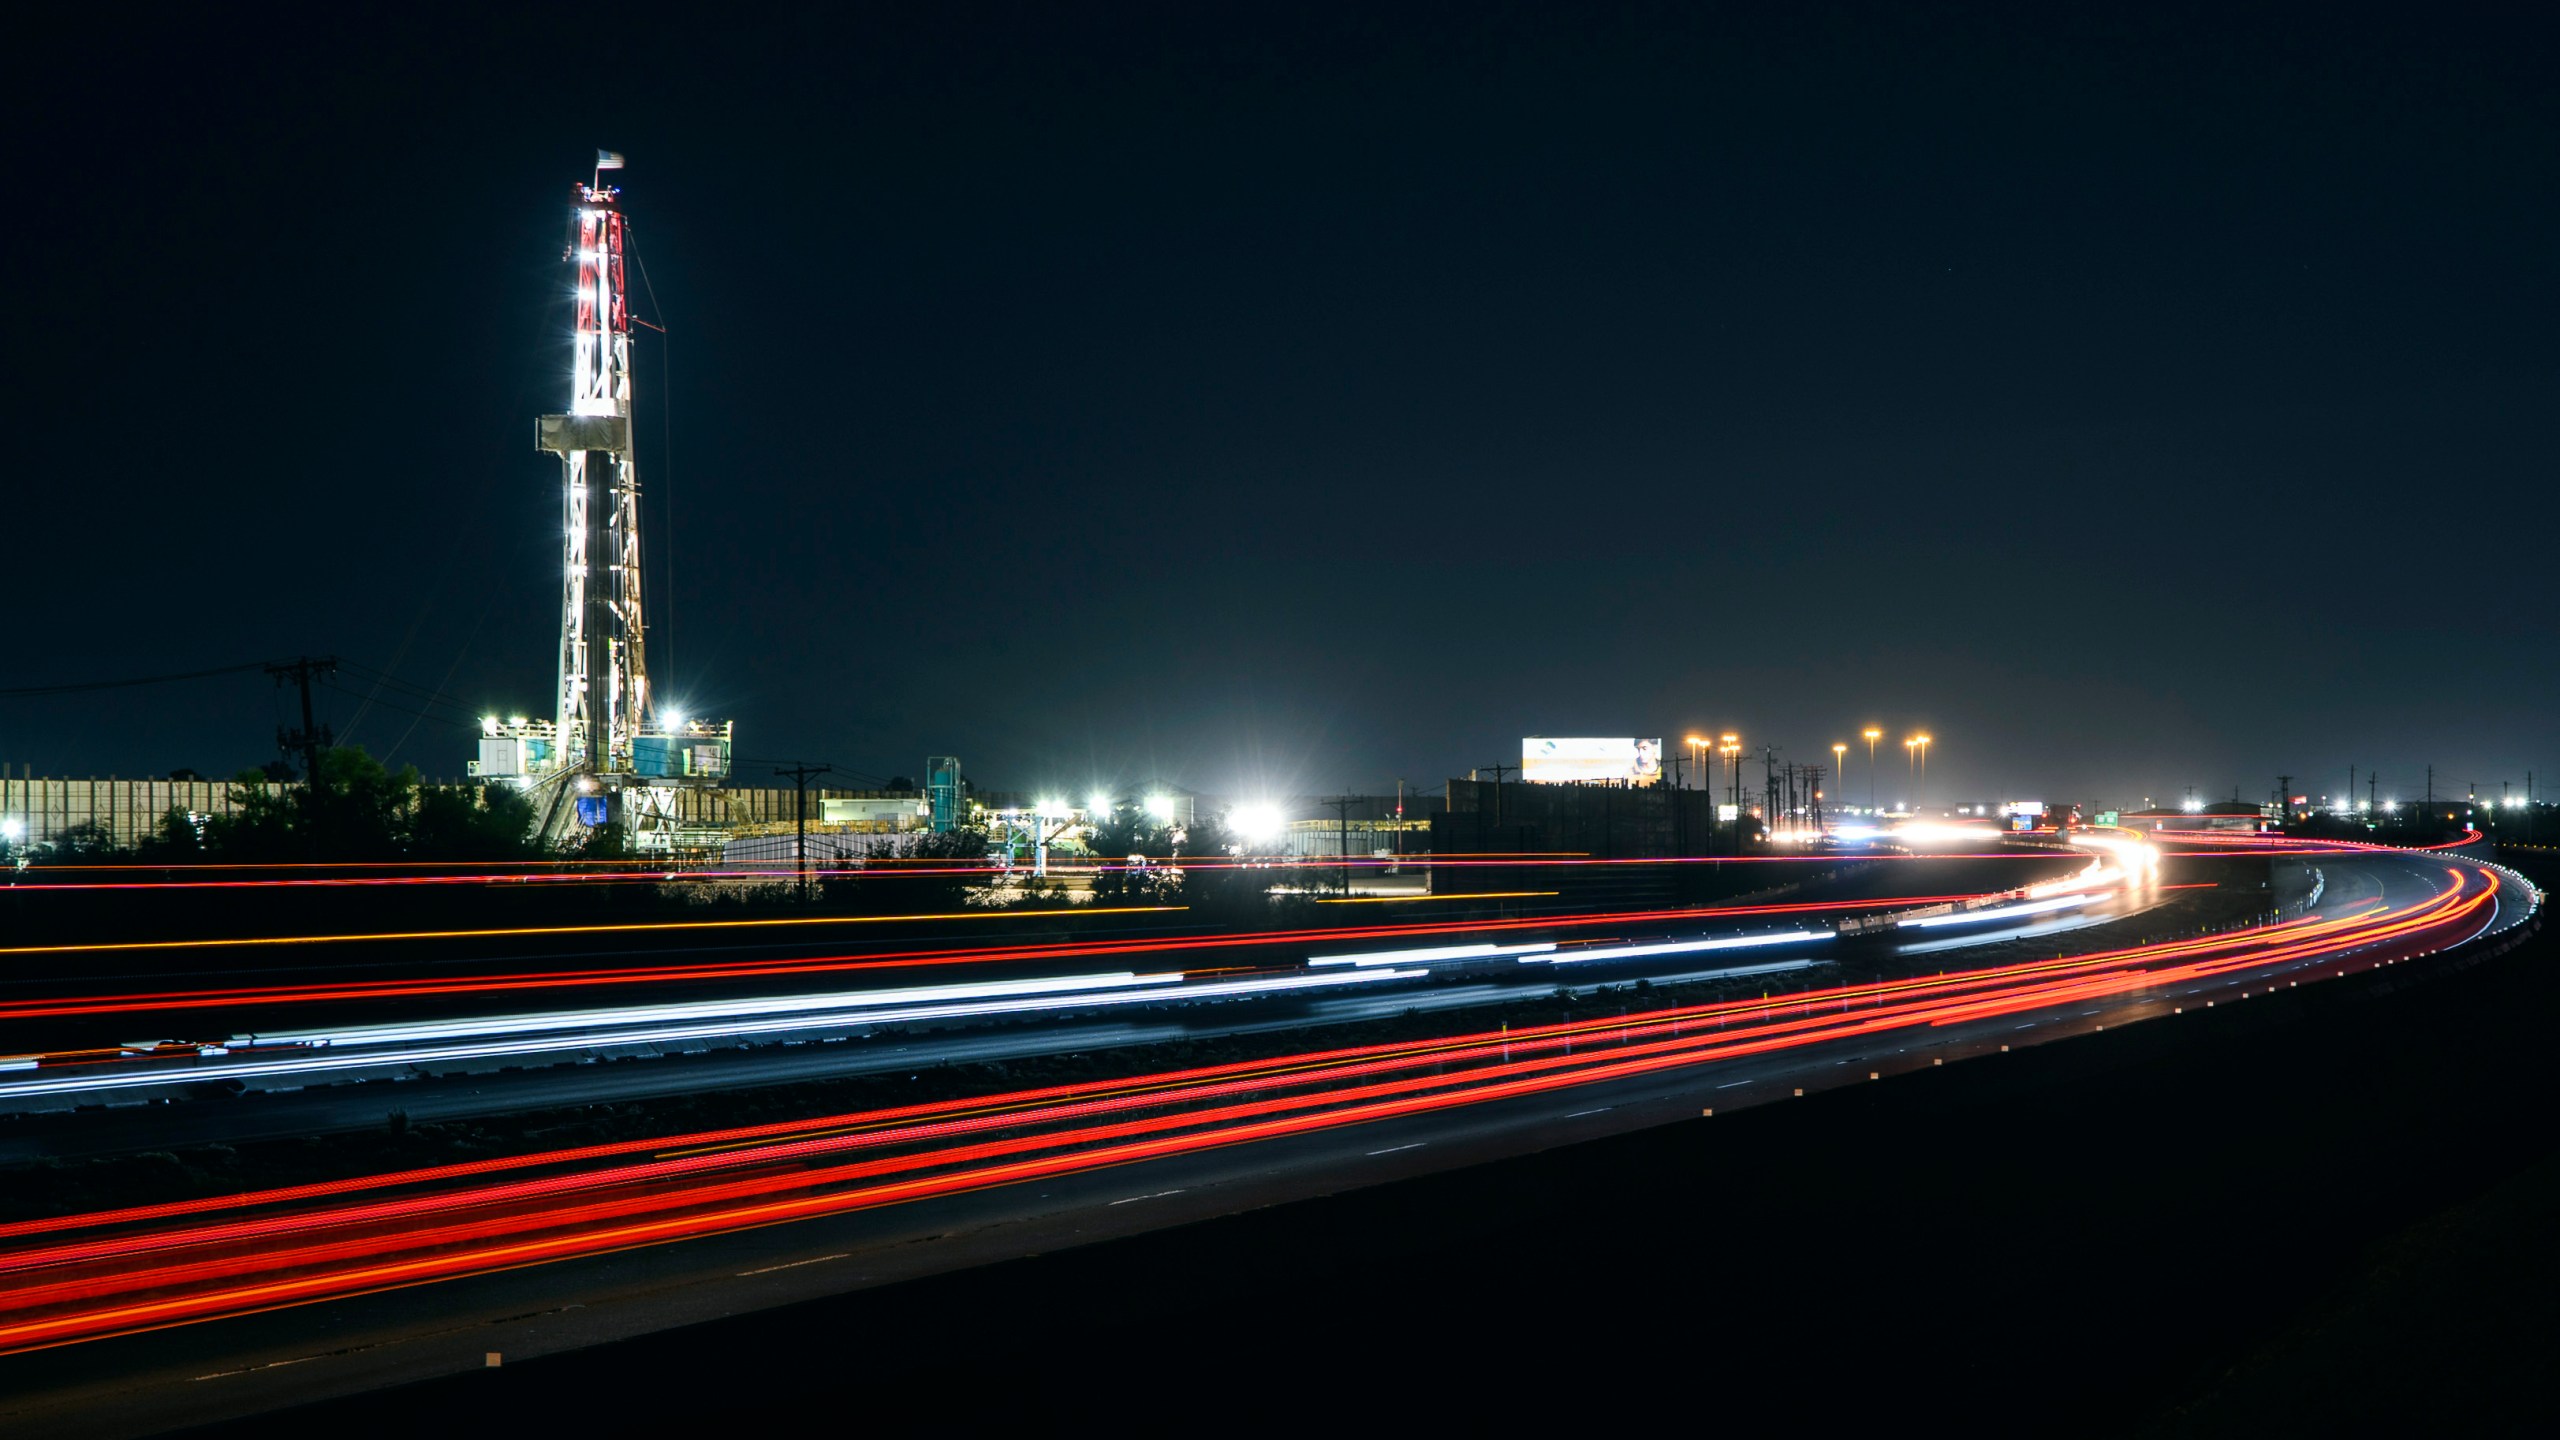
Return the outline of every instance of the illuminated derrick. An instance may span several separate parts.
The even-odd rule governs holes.
[[[478,777],[554,786],[543,832],[556,840],[570,823],[623,822],[642,851],[677,848],[675,790],[682,785],[718,783],[729,767],[731,724],[654,713],[646,662],[640,500],[633,449],[633,349],[626,265],[629,231],[619,188],[600,184],[602,170],[623,168],[620,155],[600,152],[596,182],[573,186],[571,237],[566,257],[576,272],[569,411],[537,418],[537,447],[560,456],[563,468],[564,572],[554,717],[483,719]]]
[[[556,713],[558,765],[567,772],[621,774],[632,770],[634,737],[648,710],[638,489],[632,451],[631,335],[625,276],[626,219],[618,207],[619,187],[576,186],[571,259],[577,271],[570,413],[540,417],[537,444],[563,456],[566,554]]]

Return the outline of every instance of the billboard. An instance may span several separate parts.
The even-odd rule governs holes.
[[[1525,737],[1520,778],[1531,783],[1603,782],[1649,786],[1661,780],[1663,750],[1660,738]]]

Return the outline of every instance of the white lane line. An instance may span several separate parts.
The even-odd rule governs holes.
[[[1598,1107],[1598,1108],[1569,1113],[1565,1118],[1576,1118],[1608,1112],[1612,1107]]]
[[[2092,1009],[2081,1012],[2082,1016],[2088,1016],[2102,1013],[2102,1009]]]
[[[1183,1189],[1174,1189],[1149,1195],[1129,1197],[1108,1203],[1113,1207],[1126,1204],[1184,1193]]]
[[[213,1380],[283,1368],[323,1358],[317,1354],[245,1367],[237,1369],[204,1374],[191,1377],[191,1381]]]
[[[1408,1144],[1367,1152],[1371,1157],[1394,1153],[1421,1147],[1429,1142],[1413,1142]]]
[[[836,1254],[786,1263],[743,1272],[736,1272],[735,1278],[743,1278],[786,1270],[845,1258],[849,1258],[850,1251]]]
[[[2030,1022],[2012,1027],[2016,1030],[2021,1030],[2029,1028],[2034,1028],[2038,1022]]]
[[[1738,1081],[1721,1084],[1715,1088],[1734,1088],[1741,1085],[1752,1083],[1746,1080],[1738,1080]]]

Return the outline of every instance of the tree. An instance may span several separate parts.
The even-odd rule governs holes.
[[[57,865],[112,863],[130,858],[130,853],[117,843],[112,831],[103,823],[94,820],[81,822],[58,831],[40,847],[42,859],[37,863]]]
[[[533,804],[522,791],[506,785],[492,784],[479,788],[421,788],[407,824],[404,849],[410,859],[428,861],[500,861],[539,858],[542,848],[533,831],[536,821]]]
[[[158,825],[140,841],[136,848],[136,858],[146,863],[179,865],[201,863],[207,858],[204,829],[196,817],[182,807],[172,806],[162,817]]]
[[[232,782],[231,813],[207,820],[195,857],[258,865],[296,861],[361,862],[392,860],[497,861],[536,858],[543,853],[530,800],[514,789],[493,784],[480,790],[423,786],[414,766],[391,771],[359,747],[343,746],[323,751],[317,785],[293,789],[272,785],[260,771],[245,771]],[[178,839],[164,819],[163,834],[171,854],[181,853]]]
[[[228,796],[231,813],[211,817],[206,823],[204,839],[208,857],[235,863],[274,863],[297,859],[300,852],[296,802],[290,793],[271,783],[265,771],[252,769],[235,775]]]

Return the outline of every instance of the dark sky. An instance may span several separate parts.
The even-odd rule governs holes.
[[[640,350],[654,684],[688,712],[734,716],[743,753],[907,775],[946,750],[1003,788],[1171,779],[1214,791],[1377,789],[1517,756],[1519,736],[1735,730],[1813,760],[1868,721],[1937,735],[1931,777],[1951,791],[2115,801],[2381,768],[2385,789],[2560,776],[2554,426],[2560,418],[2560,33],[2532,10],[2185,7],[1628,7],[984,7],[932,4],[582,30],[576,14],[248,17],[22,32],[7,56],[8,362],[0,564],[12,595],[0,690],[335,652],[415,688],[327,697],[341,733],[443,775],[472,753],[453,715],[547,707],[556,663],[559,478],[530,421],[566,404],[565,201],[598,145],[627,153],[626,203],[671,339]],[[59,699],[0,698],[0,758],[53,774],[225,771],[269,757],[280,693],[252,674]]]

